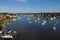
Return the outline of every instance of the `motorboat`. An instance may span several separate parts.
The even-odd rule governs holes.
[[[56,27],[53,27],[53,30],[56,30]]]
[[[3,35],[2,37],[1,35],[2,39],[13,39],[13,36],[11,35]]]
[[[46,21],[43,21],[43,23],[46,23]]]
[[[18,19],[12,19],[12,21],[16,21]]]
[[[40,24],[43,25],[45,25],[45,23]]]
[[[55,18],[50,18],[52,20]]]

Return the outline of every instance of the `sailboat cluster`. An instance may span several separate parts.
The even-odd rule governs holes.
[[[6,39],[13,39],[14,36],[16,36],[17,32],[15,31],[12,32],[12,30],[9,30],[9,31],[5,33],[2,31],[0,31],[0,34],[1,40]]]
[[[58,22],[56,22],[52,28],[53,31],[56,31],[56,24],[58,24]],[[47,22],[45,19],[41,24],[43,26],[45,26]],[[50,19],[51,21],[56,19],[56,17],[51,17]],[[32,22],[30,18],[27,19],[29,22],[30,25]],[[34,21],[36,22],[40,21],[40,19],[39,17],[37,20]]]

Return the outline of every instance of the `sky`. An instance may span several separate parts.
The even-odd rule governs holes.
[[[34,13],[47,12],[60,12],[60,0],[0,0],[0,12],[4,12],[15,13]]]

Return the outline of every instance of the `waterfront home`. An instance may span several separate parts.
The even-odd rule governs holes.
[[[14,15],[5,15],[11,18],[16,18],[18,16]]]
[[[6,16],[2,14],[0,14],[0,20],[2,20],[6,19]]]

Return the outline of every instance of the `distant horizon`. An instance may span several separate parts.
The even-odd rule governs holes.
[[[39,13],[60,13],[60,12],[36,12]],[[12,12],[0,12],[1,13],[14,13]],[[18,13],[18,12],[17,11],[17,13]],[[19,13],[20,13],[20,12],[19,11]]]
[[[0,14],[2,12],[15,13],[35,13],[48,12],[60,12],[60,0],[0,0]]]

